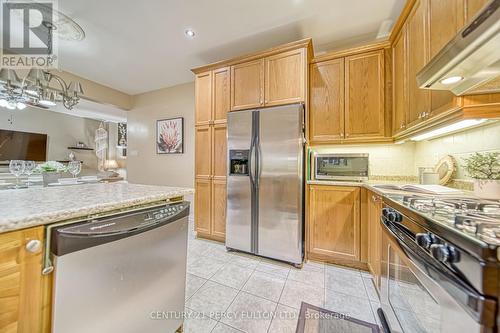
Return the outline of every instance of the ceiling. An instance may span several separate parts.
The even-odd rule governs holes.
[[[80,42],[68,41],[59,41],[59,61],[62,69],[130,94],[136,94],[192,81],[191,68],[311,36],[316,52],[338,48],[350,44],[375,39],[381,23],[389,19],[396,20],[406,0],[185,0],[150,0],[146,1],[118,0],[58,0],[59,10],[71,17],[82,26],[86,33],[86,39]],[[192,28],[196,33],[195,38],[189,39],[184,35],[185,28]]]

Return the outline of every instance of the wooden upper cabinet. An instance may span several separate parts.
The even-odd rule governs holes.
[[[420,89],[417,84],[416,77],[418,73],[425,65],[429,59],[428,32],[428,25],[426,5],[426,0],[417,0],[415,6],[409,16],[407,21],[408,55],[407,73],[408,77],[408,101],[409,105],[407,119],[407,127],[410,127],[422,121],[430,110],[430,93],[428,90]]]
[[[407,52],[407,48],[406,41],[407,43],[406,27],[404,27],[395,41],[393,47],[393,119],[392,123],[393,129],[393,136],[406,129],[406,115],[408,108],[408,101],[406,87],[407,89]]]
[[[217,124],[213,126],[212,136],[213,156],[212,166],[213,166],[212,174],[214,177],[226,179],[227,173],[227,126],[224,124],[217,125]]]
[[[348,140],[360,138],[366,139],[384,137],[385,131],[384,78],[384,51],[380,50],[357,55],[345,57],[345,139]]]
[[[462,1],[452,0],[427,0],[429,16],[429,46],[430,58],[434,57],[449,41],[455,37],[456,33],[460,30],[464,23],[464,10]],[[430,107],[434,115],[450,109],[455,105],[456,101],[455,95],[448,91],[431,91],[431,103]]]
[[[38,227],[5,233],[0,235],[0,332],[16,332],[20,333],[43,332],[43,316],[42,261],[43,246],[38,250],[34,252],[30,252],[26,248],[27,243],[32,240],[38,240],[43,242],[44,236],[44,227]]]
[[[308,226],[309,230],[309,253],[316,255],[323,259],[359,261],[360,257],[360,188],[356,187],[349,187],[322,185],[309,185],[309,192]]]
[[[478,14],[481,10],[490,0],[465,0],[466,12],[466,22],[467,24],[472,22],[472,20],[476,14]]]
[[[259,107],[264,105],[264,59],[260,59],[255,61],[247,62],[231,66],[231,110],[239,110]]]
[[[204,234],[209,235],[211,231],[211,201],[212,195],[211,190],[212,186],[211,185],[212,181],[208,179],[195,179],[195,225],[196,231]]]
[[[344,59],[341,58],[317,63],[310,65],[310,87],[309,122],[309,134],[311,143],[337,143],[343,138],[344,134]]]
[[[264,102],[266,106],[280,105],[305,101],[306,79],[306,49],[297,49],[281,53],[265,58],[265,100]]]
[[[210,123],[212,119],[212,72],[207,72],[196,75],[195,82],[195,121],[196,125],[206,125]]]
[[[214,123],[226,122],[227,118],[227,113],[230,109],[230,67],[225,67],[223,68],[217,69],[212,72],[213,79],[212,88],[212,101],[213,117]]]
[[[212,147],[212,126],[207,125],[205,126],[199,126],[195,128],[195,177],[202,177],[208,179],[211,177],[212,165],[211,167],[212,159],[211,161]]]

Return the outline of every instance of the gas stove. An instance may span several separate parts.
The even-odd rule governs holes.
[[[500,200],[484,200],[472,197],[444,196],[437,196],[420,194],[410,195],[395,195],[386,195],[386,201],[394,208],[412,219],[433,233],[466,250],[477,257],[484,260],[490,260],[494,258],[500,262]]]
[[[446,223],[465,233],[476,236],[483,241],[489,244],[496,245],[500,245],[500,201],[492,200],[484,200],[472,198],[448,197],[414,196],[403,196],[402,201],[404,205],[431,218],[436,221],[442,223]]]

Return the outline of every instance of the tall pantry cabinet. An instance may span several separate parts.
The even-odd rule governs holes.
[[[226,209],[226,177],[227,113],[230,108],[230,67],[224,67],[197,74],[195,80],[195,117],[196,121],[195,127],[195,227],[199,236],[220,241],[225,241]]]

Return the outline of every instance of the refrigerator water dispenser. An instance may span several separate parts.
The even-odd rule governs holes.
[[[249,174],[248,162],[249,156],[249,150],[230,150],[230,175],[241,175],[248,176]]]

